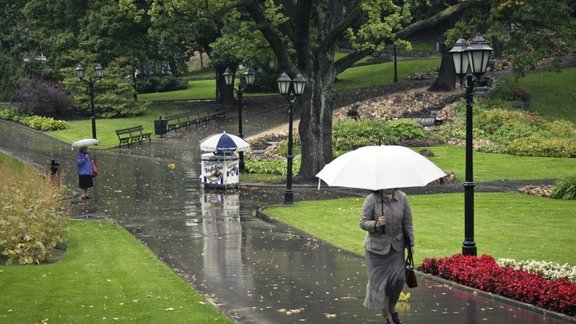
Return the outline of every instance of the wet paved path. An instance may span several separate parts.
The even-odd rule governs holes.
[[[94,152],[101,173],[92,192],[94,199],[88,202],[73,199],[73,209],[76,217],[109,217],[121,224],[143,242],[161,259],[217,305],[224,313],[242,323],[381,323],[379,312],[365,310],[362,306],[366,277],[363,258],[343,252],[307,237],[289,227],[265,221],[255,216],[258,206],[270,203],[283,203],[283,188],[250,188],[223,192],[202,191],[199,183],[200,167],[198,141],[206,135],[224,130],[234,134],[237,121],[233,114],[228,121],[195,130],[172,133],[166,138],[128,148],[116,149]],[[543,315],[540,311],[503,302],[486,295],[473,293],[432,278],[420,276],[420,287],[408,290],[412,295],[408,303],[400,303],[398,307],[404,323],[564,323],[568,320]],[[61,163],[65,183],[73,189],[76,185],[74,154],[68,145],[14,124],[0,121],[0,150],[16,157],[41,165],[53,158]],[[246,112],[248,120],[255,121],[245,129],[245,137],[264,125],[271,127],[285,111]],[[324,193],[315,190],[295,187],[295,202]],[[177,166],[173,170],[168,167],[172,162]]]

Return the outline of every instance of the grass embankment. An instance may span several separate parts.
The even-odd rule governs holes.
[[[84,323],[110,320],[121,323],[206,323],[211,322],[232,323],[232,321],[219,312],[200,295],[165,265],[156,259],[150,251],[136,240],[126,231],[116,224],[84,221],[71,221],[67,237],[68,249],[61,260],[52,264],[21,266],[0,266],[0,306],[0,322],[15,323],[37,323],[41,322]]]
[[[517,180],[554,179],[562,178],[570,175],[576,173],[576,159],[572,158],[561,158],[518,156],[492,153],[474,152],[474,181]],[[448,145],[443,146],[429,147],[425,148],[433,152],[434,156],[428,158],[446,172],[452,171],[455,172],[457,180],[463,182],[465,175],[465,148]]]
[[[41,245],[46,246],[60,234],[55,227],[62,225],[64,229],[61,234],[66,240],[68,247],[61,259],[53,263],[37,265],[18,265],[0,266],[0,323],[89,323],[106,320],[130,323],[183,323],[232,322],[209,303],[141,244],[129,233],[117,224],[87,221],[70,221],[63,210],[55,209],[50,199],[62,201],[61,193],[49,184],[50,180],[39,176],[31,180],[36,170],[0,152],[0,183],[19,190],[5,190],[0,196],[0,205],[5,206],[5,213],[0,213],[0,251],[9,255],[12,251],[21,256],[28,256],[29,242],[34,242],[33,249]],[[40,258],[37,250],[33,259],[16,258],[15,263],[22,262],[32,263]],[[14,247],[14,236],[27,238]],[[24,214],[18,214],[19,210],[29,210]]]
[[[527,74],[525,78],[520,79],[516,82],[513,82],[513,77],[509,78],[511,86],[523,88],[529,95],[529,110],[538,113],[547,119],[564,119],[576,123],[576,96],[574,93],[573,88],[576,83],[576,68],[563,69],[560,73],[552,72],[532,72]]]
[[[573,234],[576,223],[576,201],[558,200],[512,193],[475,193],[475,239],[477,243],[478,255],[489,254],[497,258],[511,258],[519,260],[535,259],[576,265],[576,257],[573,253],[573,248],[576,244],[576,238]],[[277,206],[266,208],[265,212],[273,218],[297,228],[347,251],[363,255],[363,241],[366,234],[359,226],[360,214],[364,197],[322,201],[297,201],[293,207]],[[432,195],[413,195],[408,197],[412,208],[416,245],[415,262],[419,265],[424,257],[442,257],[460,253],[464,236],[464,194],[434,194]]]

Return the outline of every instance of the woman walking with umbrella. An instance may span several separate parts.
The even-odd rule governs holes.
[[[77,141],[72,144],[72,148],[78,148],[79,150],[76,156],[78,176],[79,180],[79,187],[81,190],[81,199],[84,200],[90,199],[90,196],[88,194],[88,189],[93,187],[93,178],[96,174],[94,172],[94,168],[93,161],[90,157],[88,153],[88,146],[98,144],[98,140],[94,139],[85,139],[83,140]]]
[[[368,280],[364,307],[371,309],[381,309],[383,313],[384,323],[402,323],[395,308],[405,282],[404,265],[404,247],[414,252],[414,240],[411,210],[405,192],[393,189],[383,189],[372,193],[366,199],[362,210],[360,226],[367,234],[364,244],[366,261],[368,273]]]
[[[92,161],[87,152],[87,147],[83,147],[79,149],[76,159],[77,163],[79,182],[79,188],[82,190],[81,197],[82,200],[90,199],[90,196],[88,194],[88,189],[93,187],[93,170]]]
[[[405,281],[404,247],[408,247],[413,254],[414,240],[411,210],[404,192],[392,188],[399,188],[425,186],[432,181],[445,176],[445,173],[425,157],[406,147],[390,145],[367,146],[345,153],[327,165],[316,176],[331,186],[366,189],[373,191],[366,199],[361,214],[360,227],[368,233],[364,243],[368,274],[367,290],[364,306],[371,309],[382,309],[385,323],[401,323],[395,308]]]

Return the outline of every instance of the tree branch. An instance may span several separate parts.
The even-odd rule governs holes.
[[[327,50],[329,48],[342,36],[346,29],[347,29],[354,24],[360,15],[362,11],[360,5],[361,1],[355,1],[350,8],[351,8],[348,14],[341,20],[334,27],[328,34],[325,38],[321,43],[318,49],[318,52],[322,52]]]
[[[396,33],[396,38],[405,38],[412,34],[425,28],[433,26],[454,15],[472,7],[485,3],[485,0],[470,0],[468,1],[462,2],[447,8],[433,16],[427,19],[416,22],[408,26]]]
[[[433,26],[463,11],[475,6],[481,5],[486,2],[482,0],[470,0],[468,1],[462,2],[447,8],[433,16],[427,19],[419,21],[407,26],[395,34],[396,38],[403,39],[425,28]],[[373,50],[362,50],[360,51],[353,52],[335,62],[336,75],[348,68],[361,59],[370,54]]]
[[[269,43],[271,48],[275,54],[281,67],[293,75],[296,71],[295,65],[288,54],[288,51],[285,47],[282,41],[282,37],[279,32],[270,25],[262,9],[255,0],[239,0],[236,2],[242,3],[256,24],[257,28],[261,31],[264,37]]]

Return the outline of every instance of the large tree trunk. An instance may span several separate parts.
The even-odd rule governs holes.
[[[314,64],[314,69],[310,76],[309,84],[311,88],[306,91],[301,101],[302,105],[299,131],[302,155],[301,166],[296,180],[307,181],[313,180],[318,171],[322,169],[325,164],[329,163],[332,159],[332,109],[333,93],[332,88],[335,77],[334,62],[332,57],[334,52],[332,49],[330,53],[319,53],[319,57]]]
[[[226,85],[224,79],[223,74],[226,68],[227,67],[221,66],[215,66],[216,80],[216,95],[217,101],[227,108],[233,106],[235,101],[233,88]]]
[[[441,63],[437,77],[433,84],[426,90],[436,92],[446,92],[455,90],[456,78],[455,70],[453,60],[449,52],[449,50],[443,42],[440,46],[440,50],[442,55]]]

